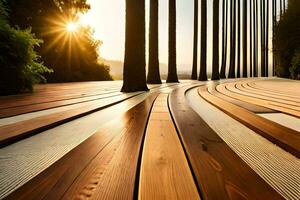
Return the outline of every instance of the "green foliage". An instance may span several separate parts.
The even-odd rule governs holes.
[[[99,63],[99,58],[97,51],[101,44],[99,41],[95,41],[92,37],[92,32],[87,28],[81,26],[80,30],[73,33],[68,33],[65,26],[68,21],[76,21],[78,12],[85,12],[90,8],[86,0],[32,0],[28,1],[20,0],[10,0],[7,2],[10,9],[9,21],[12,26],[18,26],[22,28],[26,28],[31,27],[36,36],[44,41],[42,45],[38,48],[38,52],[46,66],[50,66],[55,72],[45,76],[48,82],[94,81],[108,80],[112,80],[112,79],[109,73],[109,67]]]
[[[299,48],[300,49],[300,10],[300,0],[290,0],[288,8],[286,12],[280,21],[277,25],[275,32],[275,44],[276,66],[276,75],[280,77],[289,78],[297,78],[291,72],[289,68],[292,66],[292,71],[296,70],[294,67],[298,64],[292,64],[293,58]]]
[[[295,79],[300,80],[300,50],[298,50],[294,56],[292,60],[292,65],[289,69],[290,73],[292,78]]]
[[[7,13],[1,1],[0,2],[0,95],[5,95],[14,94],[25,91],[32,91],[33,87],[33,84],[38,83],[46,79],[41,75],[46,72],[52,72],[47,68],[46,68],[40,60],[40,58],[34,50],[35,47],[39,45],[42,41],[38,39],[32,34],[30,29],[25,30],[21,30],[17,28],[13,28],[6,22]]]

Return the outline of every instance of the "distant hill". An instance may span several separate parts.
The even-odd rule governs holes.
[[[107,65],[110,66],[110,73],[116,81],[122,79],[123,75],[123,61],[107,60],[102,61]],[[183,65],[178,65],[178,75],[180,79],[189,79],[190,77],[191,70],[189,65],[185,64]],[[160,71],[161,77],[162,79],[166,79],[168,70],[168,68],[167,64],[161,63],[160,64]]]

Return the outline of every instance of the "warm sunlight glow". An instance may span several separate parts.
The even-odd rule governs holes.
[[[68,24],[67,22],[66,28],[68,32],[76,32],[78,28],[78,24],[74,22],[69,22]]]

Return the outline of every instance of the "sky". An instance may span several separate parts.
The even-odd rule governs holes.
[[[95,30],[94,35],[95,39],[101,40],[103,43],[100,49],[100,56],[105,59],[112,60],[123,61],[124,55],[125,33],[125,0],[88,0],[88,3],[91,5],[91,9],[81,17],[81,23],[89,25]],[[194,7],[193,9],[194,0],[176,0],[177,12],[177,64],[186,67],[192,66],[193,44],[193,17]],[[160,63],[166,64],[168,61],[168,0],[159,0],[159,55]],[[212,6],[213,0],[208,0],[208,47],[207,51],[208,55],[207,59],[208,67],[208,72],[211,72],[212,54]],[[149,10],[149,6],[150,0],[146,0],[146,44],[148,40]],[[199,1],[199,23],[198,62],[199,64],[200,38],[200,17],[201,1]],[[148,43],[145,50],[148,51]],[[270,49],[272,48],[270,43]]]
[[[116,60],[123,61],[124,55],[125,33],[125,0],[88,0],[88,2],[91,6],[91,9],[81,17],[81,22],[89,25],[93,28],[95,32],[94,34],[95,38],[101,40],[103,43],[100,49],[100,56],[109,60]],[[177,2],[177,63],[179,64],[192,65],[193,36],[193,0],[182,0]],[[159,58],[161,63],[168,63],[168,0],[159,0]],[[149,6],[150,0],[146,0],[146,41],[148,41],[149,10]],[[208,29],[211,29],[211,19],[208,19]],[[209,38],[212,34],[208,34]],[[212,1],[209,0],[210,5]],[[148,49],[146,46],[146,52]]]

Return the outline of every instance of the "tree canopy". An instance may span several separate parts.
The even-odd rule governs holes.
[[[81,26],[74,32],[68,32],[66,29],[67,23],[78,21],[78,13],[86,12],[90,7],[85,0],[34,0],[30,1],[16,0],[11,0],[7,3],[10,10],[9,22],[13,26],[17,26],[21,28],[25,28],[32,27],[32,32],[34,32],[38,38],[40,38],[45,42],[37,50],[40,54],[45,64],[53,69],[55,72],[47,76],[49,82],[83,81],[112,80],[112,79],[109,73],[109,67],[103,64],[99,64],[100,59],[97,52],[101,44],[101,41],[95,41],[92,37],[92,32],[90,28]]]
[[[280,77],[289,78],[289,77],[294,78],[299,78],[299,70],[296,66],[300,67],[299,63],[300,41],[300,0],[290,0],[288,8],[277,25],[275,35],[275,44],[276,50],[275,48],[276,60],[276,75]]]
[[[34,50],[34,48],[40,45],[43,41],[36,39],[35,35],[31,33],[31,29],[22,30],[18,28],[14,28],[9,25],[7,20],[8,14],[6,9],[3,4],[3,0],[0,0],[0,95],[7,95],[14,94],[25,91],[31,91],[33,88],[33,84],[40,82],[45,80],[42,74],[46,72],[52,72],[44,66],[40,59],[40,57]]]

